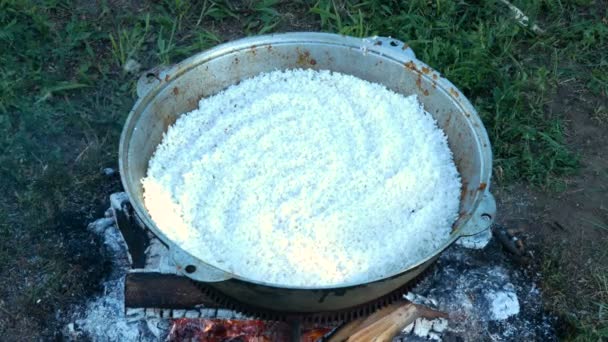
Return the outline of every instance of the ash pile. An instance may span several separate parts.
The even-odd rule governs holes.
[[[554,318],[545,313],[542,306],[541,293],[535,282],[539,276],[523,268],[512,260],[499,242],[488,232],[476,237],[463,239],[446,250],[435,264],[405,297],[409,301],[446,313],[449,318],[430,320],[421,317],[407,327],[392,341],[486,341],[557,340],[554,328]],[[63,331],[64,339],[74,341],[86,339],[97,341],[149,341],[172,340],[176,322],[186,319],[245,320],[253,319],[231,310],[201,307],[191,310],[179,310],[131,308],[125,309],[125,277],[131,269],[134,262],[115,220],[116,209],[121,207],[126,198],[124,192],[111,195],[112,207],[106,213],[106,217],[98,219],[88,226],[91,231],[102,236],[104,243],[104,251],[112,265],[112,270],[103,283],[103,292],[73,310],[70,323],[65,326]],[[147,263],[144,267],[159,271],[169,271],[171,261],[164,257],[162,244],[152,237],[145,250]]]
[[[540,290],[533,279],[536,275],[532,276],[518,266],[507,256],[496,239],[492,239],[484,248],[475,250],[456,244],[446,250],[427,276],[408,294],[408,298],[414,302],[426,305],[448,313],[449,317],[447,324],[419,319],[399,336],[398,341],[421,341],[425,340],[452,341],[557,341],[554,328],[554,318],[544,312]]]

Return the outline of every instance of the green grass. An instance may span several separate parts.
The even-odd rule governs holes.
[[[140,72],[157,65],[173,63],[225,40],[244,35],[266,33],[289,27],[285,10],[298,7],[309,13],[314,28],[356,36],[387,35],[408,42],[421,60],[433,66],[464,91],[481,115],[491,137],[495,156],[494,175],[503,184],[519,180],[541,187],[559,187],[564,176],[577,170],[577,154],[566,145],[564,114],[550,106],[560,85],[575,83],[591,96],[605,98],[608,91],[608,29],[604,1],[535,0],[512,1],[547,32],[539,36],[514,21],[508,9],[500,1],[424,0],[398,1],[365,0],[332,0],[283,2],[278,0],[240,1],[205,0],[197,2],[173,0],[130,2],[81,2],[65,0],[0,0],[0,191],[0,298],[16,309],[15,317],[35,317],[40,331],[53,328],[45,323],[57,311],[91,291],[104,267],[91,268],[97,248],[83,226],[103,208],[107,194],[119,188],[116,180],[109,181],[100,176],[100,168],[116,165],[118,137],[127,114],[134,101],[137,72],[126,72],[123,67],[131,59],[143,65]],[[594,318],[580,321],[581,330],[605,334],[606,325]],[[5,325],[0,312],[0,333],[18,332],[21,323]],[[606,120],[605,105],[594,112],[597,121]],[[26,287],[24,279],[36,280]],[[605,308],[605,297],[597,303]]]
[[[109,38],[111,43],[112,55],[119,66],[125,66],[126,61],[136,56],[140,51],[149,33],[150,25],[149,15],[147,15],[144,23],[142,24],[138,23],[133,27],[129,29],[119,29],[114,36],[114,34],[110,33]]]

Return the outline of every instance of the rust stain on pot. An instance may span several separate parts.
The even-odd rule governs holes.
[[[468,184],[467,182],[462,182],[461,192],[460,197],[461,201],[463,201],[467,194]]]
[[[424,74],[428,74],[432,71],[427,67],[422,67],[421,69]]]
[[[458,91],[453,88],[450,88],[449,90],[450,94],[454,96],[455,97],[459,97],[459,95]]]
[[[416,85],[418,89],[422,92],[424,96],[429,96],[429,94],[430,94],[428,90],[423,88],[422,85],[422,77],[420,73],[419,73],[417,78],[416,81]]]
[[[466,211],[463,210],[459,212],[457,221],[454,224],[453,229],[458,227],[459,226],[471,216],[467,214]]]
[[[174,87],[172,91],[173,95],[177,96],[179,93],[179,89],[178,87]]]
[[[297,55],[297,59],[296,64],[301,66],[312,65],[316,65],[317,61],[313,58],[311,58],[310,53],[308,50],[301,51],[299,48],[296,48]]]
[[[461,211],[461,212],[458,213],[458,217],[452,225],[451,228],[451,232],[453,233],[461,223],[464,219],[465,213]]]
[[[170,75],[168,74],[166,74],[165,79],[164,77],[165,82],[169,82],[170,78]]]
[[[451,110],[447,115],[447,120],[446,118],[445,126],[448,127],[451,121],[453,112]]]
[[[413,62],[414,61],[409,61],[404,63],[404,67],[414,71],[418,72],[418,70]]]
[[[432,77],[435,81],[436,80],[438,79],[438,75],[437,74],[433,74]]]
[[[484,191],[487,187],[487,184],[485,182],[481,182],[483,183],[480,183],[478,190],[480,191]]]
[[[257,45],[252,45],[249,50],[248,52],[249,52],[254,55],[256,55],[257,51],[256,52]]]
[[[168,127],[174,124],[177,119],[177,117],[173,116],[165,116],[163,119],[164,127]]]
[[[305,52],[301,52],[298,48],[297,50],[298,56],[298,63],[305,63],[308,59],[310,56],[310,52],[306,50],[303,51]]]

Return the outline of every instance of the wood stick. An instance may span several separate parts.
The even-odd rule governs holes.
[[[382,308],[376,311],[366,318],[364,320],[359,326],[357,330],[363,329],[369,326],[388,315],[402,306],[411,303],[408,301],[400,300],[396,302]]]
[[[406,302],[402,301],[398,301],[380,309],[376,311],[367,317],[361,317],[347,323],[341,327],[334,333],[328,338],[326,342],[343,342],[348,340],[351,335],[357,331],[361,330],[388,315]]]
[[[388,342],[401,331],[404,327],[413,322],[419,317],[416,306],[411,303],[407,303],[392,312],[388,315],[366,327],[354,333],[348,340],[350,342],[367,342],[371,341],[378,342]]]
[[[449,316],[446,312],[438,311],[422,305],[417,304],[416,307],[418,312],[421,318],[422,317],[431,320],[440,318],[447,319],[449,318]]]
[[[498,240],[508,251],[517,256],[521,256],[524,254],[519,250],[518,250],[515,244],[510,237],[507,232],[503,229],[499,228],[495,226],[492,230],[492,231],[497,238]]]
[[[544,34],[545,31],[535,24],[530,25],[528,16],[527,16],[517,7],[507,0],[499,0],[504,4],[510,9],[513,15],[515,20],[521,25],[525,27],[529,27],[533,32],[539,35]]]
[[[497,226],[492,228],[493,234],[505,249],[510,253],[506,254],[508,255],[517,262],[521,264],[526,264],[530,261],[525,255],[525,251],[518,248],[513,240],[509,236],[507,232],[503,229]]]
[[[361,342],[376,341],[378,342],[389,341],[406,327],[420,317],[431,319],[449,317],[446,313],[434,310],[424,306],[414,304],[408,301],[399,301],[379,310],[365,319],[358,319],[348,323],[327,340],[330,342],[340,342],[344,341],[353,342]]]
[[[350,336],[358,329],[361,324],[366,318],[358,318],[351,321],[341,326],[338,330],[333,333],[329,337],[325,342],[342,342],[347,341]]]

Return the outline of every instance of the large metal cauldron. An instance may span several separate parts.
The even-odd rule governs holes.
[[[374,300],[404,285],[432,264],[443,250],[460,237],[476,234],[488,229],[495,213],[494,199],[488,191],[492,165],[491,146],[486,132],[475,110],[462,93],[451,83],[425,64],[419,61],[407,44],[388,38],[373,38],[363,39],[323,33],[288,33],[248,38],[224,44],[196,55],[176,65],[160,70],[141,79],[138,85],[139,99],[134,106],[125,124],[120,143],[119,159],[122,182],[137,215],[169,248],[176,264],[176,271],[198,281],[205,282],[218,291],[242,303],[260,308],[284,312],[305,313],[342,310]],[[433,115],[447,135],[463,184],[459,218],[448,241],[423,259],[403,262],[410,265],[398,273],[381,279],[371,279],[366,283],[349,283],[323,288],[290,287],[254,281],[213,267],[196,258],[176,244],[155,225],[143,204],[141,179],[145,176],[150,158],[166,130],[181,114],[195,109],[201,97],[212,95],[235,83],[263,72],[291,68],[328,69],[385,85],[392,90],[405,95],[417,94],[427,111]]]

